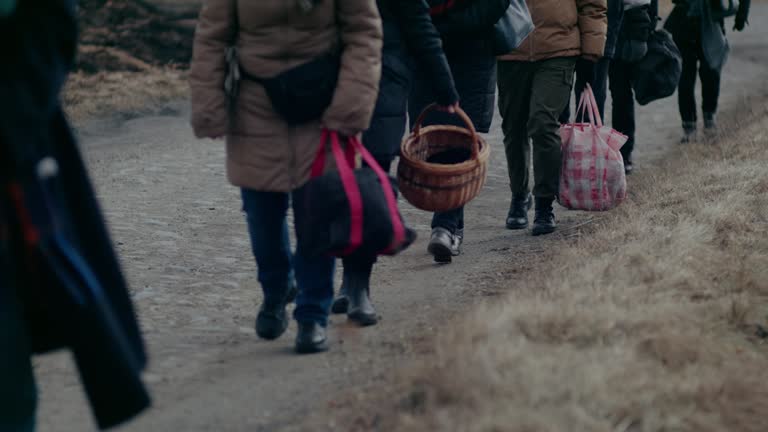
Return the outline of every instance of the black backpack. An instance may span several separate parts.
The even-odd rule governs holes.
[[[635,64],[633,70],[632,84],[637,102],[641,105],[646,105],[651,102],[671,96],[677,90],[682,70],[682,58],[679,50],[670,34],[664,30],[657,30],[652,33],[648,43],[648,51],[642,60]]]

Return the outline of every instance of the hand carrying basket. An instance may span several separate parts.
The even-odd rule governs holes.
[[[426,114],[438,107],[434,104],[425,109],[416,122],[412,134],[404,140],[401,149],[401,158],[398,169],[398,185],[403,195],[411,204],[420,209],[435,212],[452,210],[463,206],[478,195],[486,180],[490,148],[477,133],[472,122],[465,112],[459,108],[456,114],[465,122],[466,128],[449,125],[437,125],[421,127]],[[455,149],[467,149],[472,153],[468,160],[453,164],[429,163],[428,158]]]

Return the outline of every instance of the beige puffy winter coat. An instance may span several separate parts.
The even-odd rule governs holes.
[[[538,61],[551,58],[587,55],[602,57],[606,41],[607,25],[607,0],[526,0],[536,29],[524,40],[520,47],[511,53],[500,57],[501,60],[525,61]]]
[[[306,182],[319,142],[322,127],[351,134],[365,130],[369,124],[377,96],[381,70],[382,28],[375,0],[322,0],[308,13],[298,8],[298,0],[207,0],[201,12],[194,42],[194,51],[190,75],[193,129],[197,137],[226,137],[228,179],[232,184],[260,191],[289,192]],[[226,70],[225,49],[236,43],[241,65],[250,75],[268,78],[319,57],[341,46],[342,51],[341,70],[337,88],[332,102],[320,119],[300,126],[289,126],[275,112],[262,86],[247,80],[241,81],[237,104],[230,122],[224,88]]]

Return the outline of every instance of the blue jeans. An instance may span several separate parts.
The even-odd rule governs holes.
[[[292,253],[289,238],[287,215],[288,207],[292,197],[295,225],[299,225],[305,216],[301,207],[294,204],[301,201],[300,192],[289,193],[261,192],[243,188],[241,192],[244,211],[246,215],[253,253],[258,267],[258,279],[262,287],[265,304],[273,304],[283,301],[294,276],[299,290],[293,317],[299,322],[314,322],[326,327],[333,294],[333,279],[335,264],[333,258],[322,256],[305,256],[300,249]]]

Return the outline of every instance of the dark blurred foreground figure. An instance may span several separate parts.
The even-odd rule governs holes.
[[[697,71],[701,81],[703,118],[705,130],[712,131],[717,128],[716,115],[720,90],[721,72],[727,60],[729,47],[726,37],[725,18],[735,16],[734,30],[742,32],[747,24],[751,0],[740,0],[737,8],[733,8],[733,3],[726,0],[673,0],[675,6],[664,26],[673,36],[683,58],[683,67],[678,90],[678,101],[684,135],[681,142],[687,142],[694,138],[697,132],[697,111],[695,93]]]
[[[429,8],[425,0],[378,0],[377,4],[382,18],[384,39],[382,57],[383,66],[379,92],[370,128],[363,134],[363,144],[368,148],[385,171],[389,171],[393,160],[399,153],[403,135],[405,131],[408,99],[412,84],[412,63],[416,63],[430,78],[429,85],[434,97],[432,101],[441,105],[446,112],[454,109],[458,102],[458,97],[448,63],[442,48],[440,36],[432,23],[429,13]],[[358,257],[344,259],[344,276],[340,294],[333,303],[333,313],[347,313],[350,320],[364,326],[376,324],[378,319],[369,297],[371,275],[375,257]]]
[[[108,428],[126,421],[149,406],[149,397],[139,377],[147,360],[127,289],[77,147],[58,101],[58,95],[74,56],[76,44],[75,3],[69,0],[27,0],[14,4],[6,0],[0,0],[0,56],[4,60],[0,72],[0,432],[32,431],[35,427],[36,390],[29,355],[67,347],[72,352],[99,428]]]

